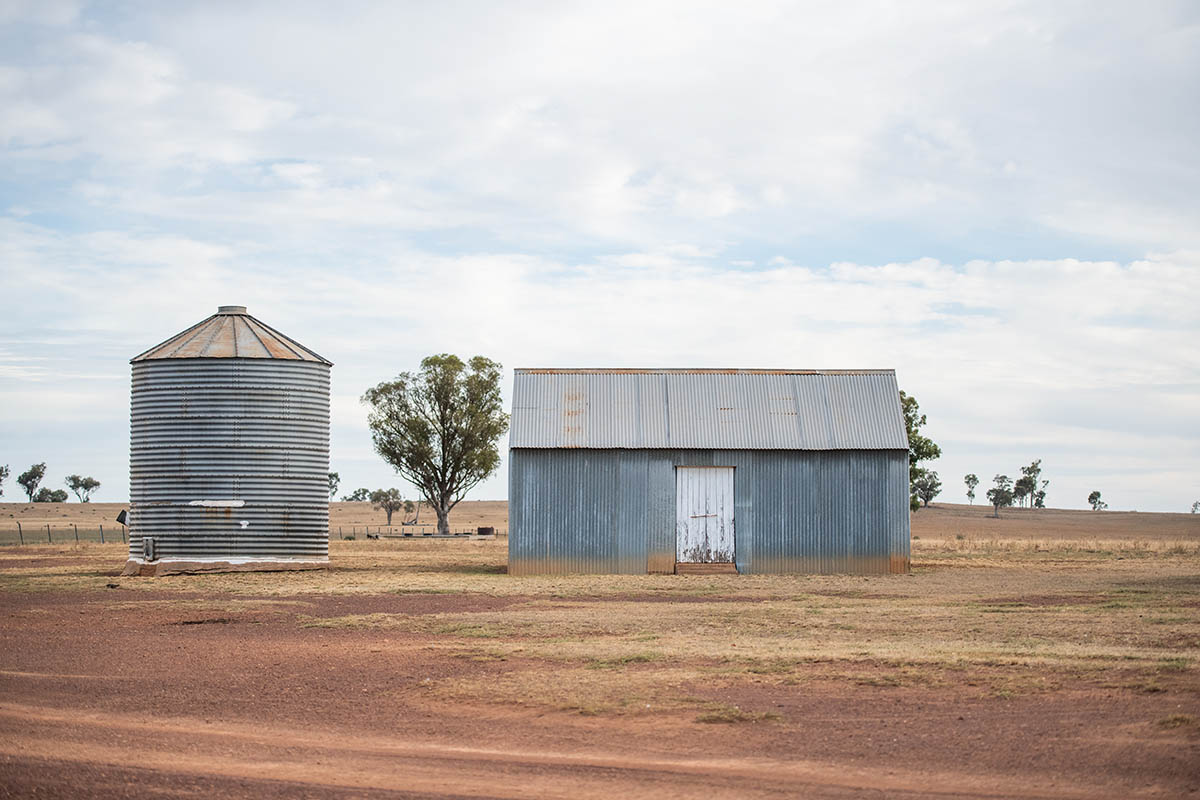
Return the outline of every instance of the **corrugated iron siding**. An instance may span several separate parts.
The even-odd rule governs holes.
[[[741,573],[868,573],[907,572],[910,557],[907,452],[903,450],[850,450],[828,451],[512,449],[509,466],[509,570],[511,574],[673,572],[675,561],[675,466],[735,466],[735,561]]]
[[[791,450],[882,449],[907,449],[907,442],[896,380],[893,370],[796,372],[692,370],[624,371],[590,371],[516,370],[510,448],[601,448],[656,449],[694,448]]]
[[[142,560],[142,536],[154,536],[158,559],[328,559],[329,365],[324,362],[274,359],[204,359],[148,359],[133,363],[131,406],[130,559]],[[193,501],[245,501],[240,508],[194,506]]]

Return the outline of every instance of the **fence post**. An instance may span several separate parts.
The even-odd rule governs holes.
[[[101,544],[105,543],[104,540],[103,528],[101,524],[100,528]]]
[[[17,523],[18,527],[19,539],[21,545],[23,545],[23,533],[21,525],[19,521]]]
[[[78,543],[79,540],[78,535],[78,531],[77,524],[73,524],[75,538],[75,542]]]
[[[51,533],[51,527],[49,523],[47,525],[47,531],[48,543],[52,544]]]

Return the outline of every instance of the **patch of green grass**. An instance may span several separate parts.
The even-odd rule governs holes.
[[[587,669],[615,669],[623,667],[629,664],[640,663],[649,663],[660,659],[659,654],[648,652],[642,652],[609,658],[593,659],[586,664]]]
[[[789,674],[794,671],[796,665],[794,661],[787,660],[765,661],[754,660],[750,665],[746,667],[746,671],[753,674]]]
[[[1158,724],[1162,727],[1170,729],[1194,725],[1197,720],[1192,715],[1184,714],[1174,714],[1159,720]]]
[[[471,638],[497,638],[501,637],[501,632],[493,627],[481,624],[467,623],[452,623],[434,627],[431,632],[438,634],[447,634]]]
[[[716,707],[699,715],[695,718],[695,722],[710,724],[722,724],[753,723],[779,721],[783,718],[776,712],[752,712],[743,710],[735,705],[725,705]]]
[[[1159,671],[1168,672],[1183,672],[1188,670],[1190,665],[1190,659],[1182,657],[1165,659],[1160,662],[1158,667]]]

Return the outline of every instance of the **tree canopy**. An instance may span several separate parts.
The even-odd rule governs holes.
[[[975,497],[975,489],[979,483],[979,478],[974,473],[970,473],[964,476],[964,482],[967,487],[966,495],[970,503],[972,504]]]
[[[936,471],[928,470],[921,470],[913,486],[917,495],[926,507],[940,492],[942,484]]]
[[[1097,490],[1091,492],[1088,497],[1087,501],[1094,511],[1101,511],[1107,509],[1108,504],[1101,499],[1101,492]]]
[[[395,488],[389,489],[379,489],[370,493],[369,499],[374,509],[386,511],[387,525],[391,526],[393,513],[405,507],[406,502],[411,503],[404,500],[399,490]]]
[[[431,504],[437,516],[439,533],[449,532],[448,514],[469,490],[495,472],[500,463],[498,441],[508,428],[508,416],[504,411],[500,387],[501,365],[480,355],[465,363],[453,354],[438,354],[423,359],[417,373],[403,373],[366,391],[361,400],[370,407],[369,424],[376,451]]]
[[[57,489],[52,490],[46,487],[42,487],[32,498],[32,502],[39,503],[62,503],[67,501],[69,497],[65,490]]]
[[[26,492],[30,502],[35,502],[35,494],[40,483],[45,475],[47,463],[43,462],[42,463],[33,465],[26,471],[18,476],[17,480]]]
[[[1041,466],[1041,459],[1037,459],[1028,466],[1019,468],[1023,476],[1014,483],[1014,495],[1019,505],[1026,498],[1030,507],[1044,508],[1045,488],[1050,481],[1042,481],[1039,490],[1039,481],[1042,470]]]
[[[0,468],[0,497],[3,497],[3,482],[10,476],[10,470],[8,465],[2,465]]]
[[[336,472],[328,472],[328,487],[330,500],[334,498],[340,484],[340,475]]]
[[[912,396],[900,390],[900,397],[909,447],[910,493],[913,499],[912,506],[916,507],[916,500],[919,496],[916,484],[924,470],[919,466],[921,462],[935,459],[941,456],[940,446],[920,433],[920,429],[927,423],[926,415],[920,413],[918,401]]]
[[[73,473],[66,478],[65,483],[69,489],[73,491],[82,503],[89,502],[91,493],[100,487],[100,482],[92,477],[83,477]]]
[[[1013,489],[1013,482],[1007,475],[997,474],[994,478],[994,487],[988,490],[986,494],[987,498],[994,508],[994,516],[999,517],[999,509],[1012,506],[1014,500]]]
[[[342,502],[365,502],[369,500],[370,494],[368,489],[359,487],[348,495],[342,497]]]

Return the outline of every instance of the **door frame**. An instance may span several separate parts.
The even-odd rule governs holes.
[[[689,563],[736,564],[737,560],[737,533],[736,510],[737,482],[737,468],[733,465],[703,464],[696,465],[688,464],[675,464],[674,468],[675,482],[674,505],[674,556],[676,564]],[[730,504],[729,519],[732,530],[732,545],[730,561],[712,562],[679,562],[679,473],[680,469],[717,469],[730,470]]]

